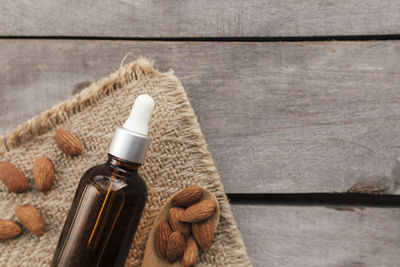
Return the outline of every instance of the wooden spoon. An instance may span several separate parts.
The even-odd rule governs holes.
[[[167,260],[160,257],[156,251],[154,241],[154,236],[155,230],[160,221],[164,220],[168,220],[168,214],[169,210],[172,206],[171,203],[172,199],[178,192],[171,196],[166,203],[161,209],[159,214],[155,220],[151,229],[147,242],[143,260],[142,267],[155,267],[153,266],[162,267],[176,267],[181,266],[181,260],[177,260],[175,263],[170,264]],[[213,200],[217,203],[217,207],[215,212],[211,218],[210,217],[212,224],[214,234],[216,230],[219,223],[220,213],[220,209],[218,201],[212,193],[205,189],[203,189],[203,195],[201,200],[207,199],[209,200]]]

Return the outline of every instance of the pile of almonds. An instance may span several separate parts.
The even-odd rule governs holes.
[[[25,228],[37,236],[42,236],[45,231],[45,227],[44,220],[40,212],[32,205],[27,204],[17,206],[14,214]],[[41,155],[40,157],[36,158],[33,165],[33,178],[38,190],[42,192],[50,190],[54,180],[55,174],[54,164],[50,158]],[[18,193],[25,192],[29,186],[28,181],[24,173],[20,171],[17,167],[8,162],[0,162],[0,179],[11,192]],[[57,130],[54,137],[57,145],[61,151],[70,156],[74,156],[80,154],[83,149],[83,147],[79,139],[74,135],[68,131],[64,130]],[[0,219],[0,240],[3,240],[13,238],[19,235],[22,231],[20,225],[13,221]]]
[[[217,205],[214,200],[202,200],[203,192],[202,188],[197,186],[192,186],[182,190],[174,196],[171,203],[172,205],[168,213],[168,220],[161,221],[156,228],[154,237],[155,245],[158,254],[170,263],[177,261],[182,257],[182,266],[192,266],[196,264],[198,260],[199,251],[199,247],[206,250],[210,249],[213,241],[213,230],[210,218],[216,211]]]

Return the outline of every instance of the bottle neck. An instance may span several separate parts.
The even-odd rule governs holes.
[[[127,161],[120,158],[114,156],[110,154],[108,154],[109,158],[108,156],[107,164],[111,166],[112,167],[122,169],[126,171],[133,172],[138,171],[138,169],[141,165],[142,164]]]

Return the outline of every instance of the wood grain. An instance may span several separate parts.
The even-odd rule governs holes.
[[[38,1],[17,0],[13,1],[3,1],[0,5],[0,36],[77,36],[138,38],[199,37],[275,37],[370,35],[399,34],[400,24],[400,2],[393,0],[360,0],[338,1],[256,0],[251,1],[239,0],[216,1],[208,0],[166,1],[151,0],[129,1],[84,1],[56,0]]]
[[[233,212],[246,245],[248,253],[254,267],[269,266],[327,266],[331,267],[356,266],[365,267],[372,266],[397,266],[400,258],[398,223],[400,219],[400,210],[396,208],[341,208],[285,206],[239,205],[232,205]]]
[[[400,172],[394,161],[400,154],[400,77],[397,70],[400,59],[400,41],[366,42],[258,43],[200,42],[88,41],[69,40],[0,40],[0,89],[0,132],[4,133],[43,110],[67,98],[88,82],[100,79],[119,67],[123,56],[131,52],[126,61],[133,60],[140,55],[152,57],[163,71],[173,68],[186,89],[222,178],[227,193],[279,193],[336,192],[397,193],[400,182]]]

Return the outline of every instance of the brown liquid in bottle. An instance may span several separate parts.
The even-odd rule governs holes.
[[[52,261],[51,266],[77,266],[81,267],[92,266],[123,266],[127,256],[143,211],[147,197],[147,187],[138,173],[139,164],[124,161],[109,154],[109,160],[105,164],[93,167],[86,172],[81,179],[69,213],[63,229]]]

